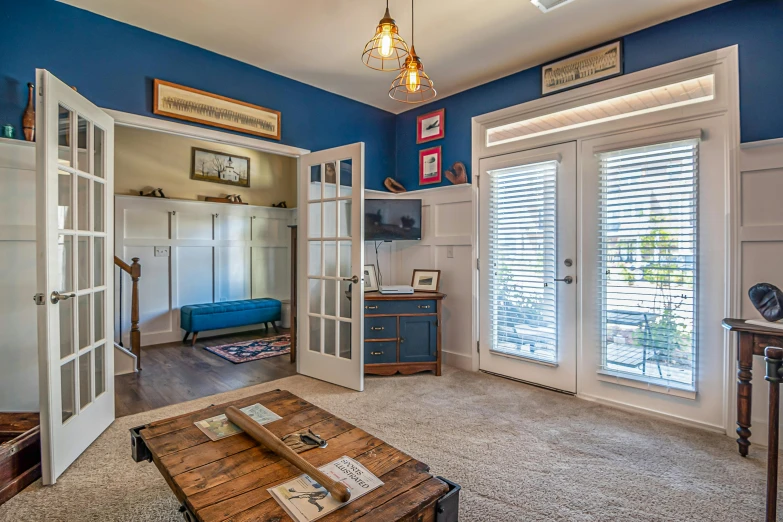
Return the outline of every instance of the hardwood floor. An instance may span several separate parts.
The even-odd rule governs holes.
[[[205,347],[280,335],[262,330],[198,339],[195,347],[191,347],[190,340],[186,344],[176,342],[142,348],[142,371],[115,377],[115,415],[120,417],[248,386],[271,381],[296,374],[296,365],[290,363],[290,357],[285,355],[238,364],[231,363],[203,349]],[[289,332],[281,328],[280,334]]]

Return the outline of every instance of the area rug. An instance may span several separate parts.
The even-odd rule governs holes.
[[[291,344],[290,335],[286,334],[279,336],[210,347],[205,347],[206,350],[216,355],[233,363],[238,364],[260,359],[278,356],[290,353],[290,348]]]
[[[427,374],[390,377],[367,377],[363,394],[300,375],[117,419],[51,487],[42,486],[40,480],[0,507],[0,522],[112,522],[117,521],[182,522],[178,501],[153,463],[131,461],[128,428],[274,389],[288,390],[356,425],[431,466],[431,472],[461,484],[460,522],[706,522],[747,522],[764,520],[765,449],[753,444],[747,459],[739,456],[734,438],[606,406],[480,373],[461,371],[444,365],[442,378]]]

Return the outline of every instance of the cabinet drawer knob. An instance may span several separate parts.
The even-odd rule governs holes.
[[[400,343],[404,343],[405,341],[405,339],[404,338],[400,338]]]
[[[418,308],[421,309],[427,309],[431,308],[431,305],[418,305]]]
[[[370,310],[375,310],[379,308],[377,305],[375,306],[365,306],[365,309]]]
[[[380,331],[384,330],[384,327],[376,327],[374,326],[370,328],[373,331]]]
[[[370,353],[374,356],[379,356],[384,354],[384,352],[382,351],[375,351]]]

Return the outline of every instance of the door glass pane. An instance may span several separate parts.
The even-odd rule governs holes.
[[[78,323],[79,321],[78,329],[79,349],[83,349],[90,344],[90,294],[78,296]]]
[[[352,204],[351,200],[338,200],[339,218],[339,224],[338,233],[339,237],[351,237],[351,212]]]
[[[71,129],[72,112],[63,106],[59,106],[58,119],[58,156],[60,165],[72,166],[71,155],[71,137],[70,133]]]
[[[76,360],[72,360],[61,366],[61,400],[62,422],[64,422],[74,415],[75,411],[75,373],[74,368]]]
[[[332,280],[325,280],[324,283],[325,292],[324,311],[325,315],[336,316],[336,291],[340,282]]]
[[[308,244],[309,254],[308,259],[308,275],[322,275],[321,266],[321,241],[310,241]]]
[[[58,290],[61,292],[67,292],[72,291],[74,287],[73,282],[73,236],[67,235],[58,235],[58,252],[57,256],[58,260],[59,282],[59,286]]]
[[[326,201],[324,204],[324,216],[323,218],[324,222],[323,237],[336,237],[337,233],[337,212],[336,201]]]
[[[339,301],[340,305],[340,309],[339,313],[340,317],[347,318],[352,318],[352,311],[351,300],[349,297],[352,291],[352,283],[349,281],[340,281]]]
[[[351,241],[339,241],[340,269],[339,277],[353,277],[352,271],[351,254],[352,256],[351,247]]]
[[[93,217],[94,221],[94,231],[99,232],[104,232],[104,217],[103,213],[104,205],[104,191],[105,187],[103,183],[97,182],[93,182],[94,194],[94,213]]]
[[[556,179],[558,162],[550,161],[488,172],[490,180],[489,225],[489,292],[491,350],[507,354],[554,363],[557,359],[557,297],[554,279],[556,272]]]
[[[94,170],[93,174],[98,177],[103,178],[104,174],[103,162],[104,160],[104,147],[105,133],[101,128],[94,126]]]
[[[90,237],[80,236],[77,239],[78,251],[77,249],[78,259],[78,265],[77,269],[78,281],[78,289],[81,290],[86,289],[90,287],[89,254],[89,247]]]
[[[326,241],[322,243],[324,254],[324,276],[336,277],[338,275],[337,264],[337,243],[334,241]]]
[[[93,267],[94,273],[94,287],[102,286],[105,284],[104,269],[104,237],[96,237],[93,239],[94,243],[93,251],[94,257]]]
[[[321,319],[318,317],[314,317],[310,316],[308,321],[310,326],[309,337],[309,350],[317,352],[321,352]]]
[[[311,170],[310,185],[308,199],[311,200],[316,200],[321,198],[321,165],[312,165]]]
[[[58,171],[58,229],[73,229],[72,199],[72,176],[69,172]]]
[[[350,360],[352,356],[351,345],[352,338],[351,329],[351,322],[339,321],[340,328],[339,349],[339,356]]]
[[[100,345],[94,350],[95,368],[95,397],[97,397],[106,390],[105,375],[105,345]]]
[[[308,231],[308,237],[315,238],[321,237],[321,203],[308,203],[308,221],[307,225]]]
[[[93,298],[94,302],[94,342],[103,340],[104,336],[104,308],[105,292],[101,291],[95,293]]]
[[[352,191],[351,184],[352,186],[352,160],[350,159],[340,161],[339,177],[339,197],[347,197],[351,195]]]
[[[79,357],[79,387],[80,407],[83,408],[91,402],[91,373],[90,362],[91,352],[87,352]]]
[[[76,117],[78,122],[77,129],[77,142],[78,146],[77,155],[78,158],[77,167],[82,171],[90,173],[89,162],[89,158],[87,154],[87,137],[89,130],[89,122],[80,116]]]
[[[59,301],[58,307],[59,315],[60,347],[60,357],[64,358],[70,355],[74,352],[74,342],[73,338],[74,320],[74,299]]]
[[[77,188],[78,200],[77,202],[78,230],[89,230],[89,187],[90,181],[83,177],[77,175]]]
[[[336,333],[335,320],[329,319],[324,319],[324,353],[330,355],[336,355]]]
[[[313,279],[309,280],[309,293],[310,297],[309,310],[312,313],[321,314],[321,280]]]

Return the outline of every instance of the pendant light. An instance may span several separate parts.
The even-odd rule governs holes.
[[[411,45],[408,57],[406,58],[404,66],[400,73],[393,82],[388,95],[393,99],[405,103],[413,104],[425,102],[435,98],[437,94],[433,83],[425,72],[422,62],[415,52],[414,38],[414,29],[413,0],[411,0],[412,8],[412,24]]]
[[[399,34],[397,25],[390,15],[387,1],[385,14],[378,24],[375,35],[365,46],[362,56],[362,60],[365,65],[375,70],[384,71],[397,71],[403,68],[408,54],[408,46]]]

